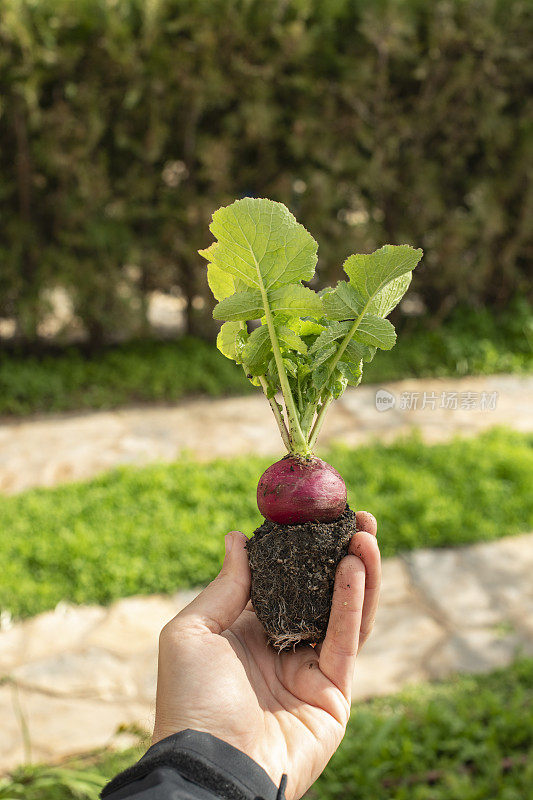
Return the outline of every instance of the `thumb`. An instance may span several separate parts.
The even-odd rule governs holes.
[[[199,595],[174,618],[172,624],[184,628],[195,628],[206,629],[212,633],[219,634],[231,626],[245,608],[250,596],[250,570],[245,546],[247,539],[240,531],[233,531],[225,536],[225,557],[220,573]]]

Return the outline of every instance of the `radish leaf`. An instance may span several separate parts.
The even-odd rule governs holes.
[[[223,354],[241,364],[252,383],[261,386],[270,403],[284,442],[290,452],[307,457],[311,454],[329,404],[343,393],[347,385],[357,386],[361,380],[363,363],[371,361],[377,349],[389,349],[394,346],[396,335],[393,325],[385,318],[398,303],[409,286],[412,272],[423,252],[406,245],[386,245],[372,254],[349,256],[343,266],[349,280],[339,281],[336,287],[318,293],[300,282],[312,280],[317,259],[317,244],[311,235],[282,204],[264,199],[245,198],[215,212],[210,228],[217,241],[200,253],[208,262],[208,283],[218,302],[213,311],[214,319],[224,320],[216,343]],[[245,323],[260,319],[260,325],[249,334]],[[284,409],[274,396],[279,392],[283,395]]]
[[[235,321],[239,320],[244,321],[258,319],[264,315],[264,307],[260,290],[249,289],[242,292],[237,292],[221,300],[215,307],[213,311],[213,317],[218,320]]]
[[[362,319],[353,337],[358,341],[382,349],[389,350],[394,346],[396,339],[396,333],[393,325],[388,320],[372,314],[365,314]]]

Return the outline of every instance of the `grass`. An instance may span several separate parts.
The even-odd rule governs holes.
[[[175,402],[189,395],[202,394],[215,397],[254,391],[240,368],[219,354],[214,345],[187,337],[175,342],[142,341],[111,347],[87,356],[76,347],[39,357],[4,353],[0,358],[0,415],[21,416],[37,412],[57,412],[76,409],[107,408],[142,402]],[[454,376],[510,372],[521,373],[533,370],[533,310],[526,300],[517,301],[504,313],[496,316],[486,310],[460,309],[444,324],[428,329],[428,319],[407,319],[392,352],[380,352],[371,364],[365,366],[364,382],[381,382],[409,377]]]
[[[344,740],[323,774],[306,795],[307,800],[488,800],[523,800],[529,796],[533,782],[533,660],[523,659],[504,670],[481,676],[463,676],[441,683],[411,688],[397,695],[374,700],[355,706]],[[114,775],[134,762],[141,755],[138,748],[120,754],[100,753],[84,761],[72,760],[60,769],[42,766],[18,769],[0,788],[0,800],[96,800],[99,788]],[[70,779],[75,776],[77,789],[84,774],[88,779],[87,792],[75,794],[69,787]]]
[[[84,483],[28,491],[24,494],[0,498],[0,529],[5,532],[0,555],[0,609],[9,609],[15,617],[30,615],[52,608],[62,599],[80,603],[110,603],[113,599],[139,593],[167,592],[208,582],[219,570],[223,549],[223,534],[232,529],[241,529],[249,536],[260,521],[255,499],[257,479],[270,460],[263,458],[245,457],[203,464],[187,459],[168,465],[120,469]],[[324,455],[346,479],[351,507],[369,509],[379,518],[379,539],[384,557],[417,547],[453,546],[525,531],[533,527],[533,436],[495,429],[477,437],[430,446],[413,437],[387,445],[376,443],[352,449],[338,448]]]

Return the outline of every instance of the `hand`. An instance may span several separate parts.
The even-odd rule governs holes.
[[[227,742],[248,755],[264,768],[277,786],[284,772],[288,775],[287,800],[299,799],[320,774],[342,740],[349,717],[354,664],[357,652],[371,632],[378,602],[380,583],[380,555],[375,535],[377,522],[369,513],[359,512],[358,527],[365,529],[353,535],[347,555],[337,568],[331,614],[325,639],[318,647],[306,646],[278,654],[270,645],[249,601],[250,575],[244,535],[238,531],[226,535],[226,554],[221,572],[192,602],[164,627],[160,637],[159,662],[154,742],[186,728],[207,732]]]

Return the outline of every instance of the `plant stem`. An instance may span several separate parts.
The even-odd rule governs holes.
[[[337,365],[360,323],[370,302],[370,297],[358,316],[354,321],[348,332],[342,342],[330,366],[326,380],[324,382],[323,386],[327,385]],[[326,412],[333,399],[333,394],[329,391],[326,398],[323,402],[319,411],[308,440],[310,449],[314,447],[324,421]]]
[[[358,317],[355,319],[353,324],[343,340],[330,366],[327,377],[324,383],[324,385],[328,383],[337,365],[350,341],[358,327],[365,313],[371,299],[370,297]]]
[[[322,404],[309,437],[309,447],[313,450],[325,418],[326,412],[333,399],[333,395],[329,391],[327,398]]]
[[[264,393],[268,400],[273,412],[284,443],[288,451],[291,452],[291,445],[289,435],[285,421],[281,413],[280,408],[275,398],[276,397],[268,398],[268,387],[264,376],[260,376],[259,380]]]
[[[311,403],[305,407],[304,413],[300,421],[301,426],[305,436],[309,444],[309,434],[313,424],[313,420],[315,415],[315,405]]]
[[[279,375],[282,393],[285,401],[286,411],[288,419],[291,444],[290,448],[290,452],[306,456],[309,454],[309,446],[300,426],[299,417],[289,383],[277,337],[266,291],[261,280],[260,287],[265,313],[266,322],[268,327],[277,369]]]

